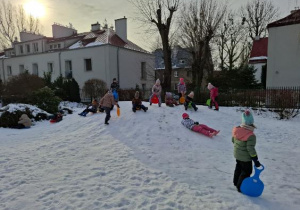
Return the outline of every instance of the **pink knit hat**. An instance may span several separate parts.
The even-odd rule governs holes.
[[[209,82],[207,88],[210,90],[215,87],[210,83]]]
[[[180,78],[180,83],[184,83],[184,78]]]
[[[189,115],[187,113],[183,113],[182,115],[183,119],[189,118]]]

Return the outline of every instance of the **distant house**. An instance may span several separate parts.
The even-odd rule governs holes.
[[[291,14],[286,17],[269,24],[268,27],[269,34],[268,49],[267,74],[267,87],[287,86],[288,87],[296,86],[300,86],[300,10],[293,10]]]
[[[263,66],[267,64],[268,54],[268,38],[263,38],[257,37],[253,42],[253,44],[249,60],[249,65],[254,67],[254,68],[256,71],[255,76],[256,80],[260,83],[261,82],[261,78],[263,67]]]
[[[179,78],[184,78],[187,84],[192,82],[191,62],[192,58],[190,53],[185,49],[180,47],[181,46],[175,46],[173,50],[172,51],[172,70],[171,81],[171,85],[173,92],[177,92],[177,85],[179,82]],[[165,67],[162,49],[158,49],[154,52],[155,58],[155,75],[156,79],[158,78],[163,79],[163,74]]]
[[[3,81],[7,81],[11,76],[16,75],[25,71],[42,77],[45,72],[52,72],[52,80],[61,75],[66,78],[73,78],[79,83],[80,89],[88,79],[100,79],[106,82],[109,88],[113,78],[119,79],[120,88],[126,89],[129,88],[135,88],[138,84],[142,90],[149,90],[155,80],[147,75],[154,74],[154,56],[127,39],[127,20],[125,17],[120,19],[115,20],[115,31],[112,27],[108,28],[107,25],[102,26],[98,23],[91,25],[91,31],[82,33],[78,33],[72,26],[64,26],[56,23],[52,25],[53,37],[48,37],[38,34],[29,33],[25,31],[20,33],[20,41],[15,41],[10,49],[4,49],[4,53],[0,54],[0,77]]]

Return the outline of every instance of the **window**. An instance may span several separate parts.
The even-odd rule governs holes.
[[[38,76],[39,76],[38,71],[38,64],[36,63],[33,64],[33,69],[32,74]]]
[[[57,48],[57,44],[55,44],[54,47],[55,50]]]
[[[56,45],[59,47],[57,48],[61,48],[61,44]]]
[[[65,63],[65,77],[68,79],[72,78],[72,61],[70,60],[66,60]]]
[[[23,51],[23,45],[21,45],[19,46],[20,54],[21,54],[25,53]]]
[[[146,62],[141,62],[141,79],[142,79],[146,80],[147,78],[146,66]]]
[[[191,75],[191,71],[187,71],[187,77],[190,77]]]
[[[20,74],[24,73],[24,65],[19,65],[19,70]]]
[[[85,67],[85,71],[92,71],[92,63],[91,59],[84,59]]]
[[[174,71],[174,77],[178,77],[178,71]]]
[[[177,84],[175,82],[174,86],[174,90],[177,90],[178,88]]]
[[[28,44],[26,44],[26,52],[29,53],[30,53],[30,45]]]
[[[144,93],[146,90],[146,84],[142,84],[142,92]]]
[[[53,73],[53,63],[48,63],[47,66],[48,68],[48,72]]]
[[[34,52],[38,52],[38,43],[33,43],[33,50]]]
[[[50,51],[53,47],[53,45],[50,45]]]
[[[11,66],[7,66],[7,75],[10,76],[12,75],[12,70]]]

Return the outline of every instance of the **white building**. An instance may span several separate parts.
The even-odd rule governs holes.
[[[154,82],[154,77],[146,76],[153,72],[154,68],[154,56],[136,45],[127,39],[127,20],[125,17],[120,19],[115,20],[115,31],[107,26],[101,27],[99,23],[92,24],[90,32],[79,33],[72,27],[63,26],[58,24],[52,24],[53,37],[47,37],[42,35],[29,33],[25,31],[20,33],[20,42],[14,41],[12,48],[4,50],[4,55],[0,53],[0,65],[1,79],[5,82],[12,76],[23,72],[27,70],[30,73],[43,77],[44,72],[52,72],[52,81],[61,74],[67,78],[73,77],[78,83],[81,89],[87,80],[92,79],[100,79],[105,81],[109,87],[113,78],[117,78],[121,89],[135,88],[138,84],[141,89],[148,90],[151,88]]]
[[[300,10],[293,10],[291,14],[284,18],[269,24],[268,27],[269,34],[268,49],[267,76],[267,87],[272,87],[285,86],[287,87],[300,86]]]

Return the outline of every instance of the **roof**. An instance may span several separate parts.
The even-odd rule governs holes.
[[[267,28],[276,27],[285,26],[289,25],[300,24],[300,9],[296,10],[293,10],[290,15],[289,15],[286,17],[276,21],[269,24],[268,24]]]
[[[0,58],[4,58],[5,57],[5,53],[4,52],[0,52]]]
[[[261,38],[258,40],[254,40],[250,56],[249,61],[249,63],[253,63],[266,62],[268,54],[268,39],[267,37],[265,38]]]
[[[100,30],[96,31],[93,31],[88,33],[81,39],[75,43],[71,46],[68,48],[71,49],[82,48],[87,47],[105,44],[110,44],[114,46],[121,47],[129,49],[146,53],[148,53],[148,52],[137,45],[128,40],[123,40],[116,34],[114,30],[113,30],[109,28],[107,29]]]

